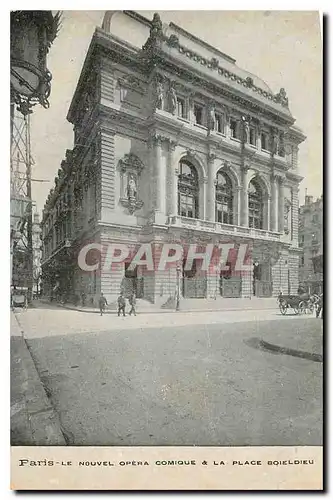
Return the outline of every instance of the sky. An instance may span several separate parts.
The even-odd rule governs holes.
[[[299,172],[304,178],[300,186],[300,205],[304,202],[305,190],[317,199],[322,193],[322,46],[318,12],[311,11],[220,11],[159,11],[162,21],[168,22],[172,21],[235,59],[238,66],[256,75],[265,81],[275,94],[281,87],[285,87],[289,100],[289,107],[299,126],[308,138],[299,147]],[[73,129],[66,117],[92,35],[96,26],[101,26],[105,11],[63,11],[61,30],[50,50],[48,58],[48,67],[53,76],[49,110],[36,106],[31,117],[31,139],[32,155],[34,159],[33,178],[52,181],[48,183],[33,183],[32,196],[36,202],[38,211],[42,211],[47,196],[54,183],[54,179],[67,149],[73,148]],[[146,17],[152,19],[154,11],[138,11]]]

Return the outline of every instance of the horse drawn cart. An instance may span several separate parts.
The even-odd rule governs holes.
[[[295,314],[300,314],[313,313],[315,305],[314,301],[313,301],[311,296],[307,295],[279,295],[278,300],[280,312],[285,315],[288,309],[293,309]]]

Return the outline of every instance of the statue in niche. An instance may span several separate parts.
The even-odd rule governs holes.
[[[272,154],[276,154],[278,150],[278,136],[276,132],[274,131],[272,132],[271,143],[271,150]]]
[[[137,189],[136,182],[135,178],[133,174],[130,174],[129,180],[128,183],[128,198],[131,200],[136,200],[137,198]]]
[[[169,91],[170,110],[172,114],[174,114],[176,113],[177,105],[177,97],[176,92],[173,86],[171,84]]]
[[[284,210],[284,230],[285,234],[288,234],[289,232],[289,219],[290,205],[290,201],[286,198],[285,197]]]
[[[211,103],[209,107],[208,118],[208,129],[211,130],[215,130],[216,126],[216,122],[215,107],[214,103]]]
[[[164,97],[163,86],[161,82],[159,82],[157,83],[156,94],[156,105],[157,109],[159,109],[163,110],[164,104]]]

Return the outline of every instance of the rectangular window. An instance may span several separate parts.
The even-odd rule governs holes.
[[[216,113],[215,116],[215,131],[219,133],[223,134],[225,133],[224,120],[224,116],[221,114]]]
[[[303,247],[304,243],[304,235],[302,235],[300,236],[299,245],[301,247]]]
[[[254,146],[256,146],[256,131],[254,127],[250,127],[249,140],[250,144]]]
[[[300,263],[302,267],[303,265],[304,267],[304,257],[302,254],[301,259]]]
[[[177,98],[177,115],[182,118],[186,118],[186,114],[185,101],[183,98]]]
[[[314,245],[318,244],[318,237],[317,233],[313,233],[312,236],[312,244]]]
[[[216,206],[216,218],[217,222],[225,224],[233,224],[233,215],[227,202],[224,203],[223,201],[217,201]]]
[[[230,127],[231,137],[237,139],[238,137],[238,125],[237,120],[233,119],[231,119],[230,122]]]
[[[193,218],[197,218],[197,206],[195,198],[191,195],[183,194],[185,193],[180,193],[179,196],[179,214],[183,217]]]
[[[195,122],[196,124],[203,125],[203,108],[202,106],[198,104],[194,104],[194,110]]]
[[[268,149],[268,137],[267,133],[263,132],[261,134],[261,149],[267,151]]]

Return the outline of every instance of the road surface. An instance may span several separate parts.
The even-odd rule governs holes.
[[[322,441],[322,364],[318,359],[322,353],[322,320],[306,317],[280,317],[277,311],[179,314],[165,314],[120,318],[45,307],[17,314],[23,329],[40,377],[59,416],[68,445],[118,446],[189,445],[205,446],[290,445],[320,445]],[[263,340],[278,347],[274,352],[261,347]],[[278,346],[291,348],[282,353]]]

